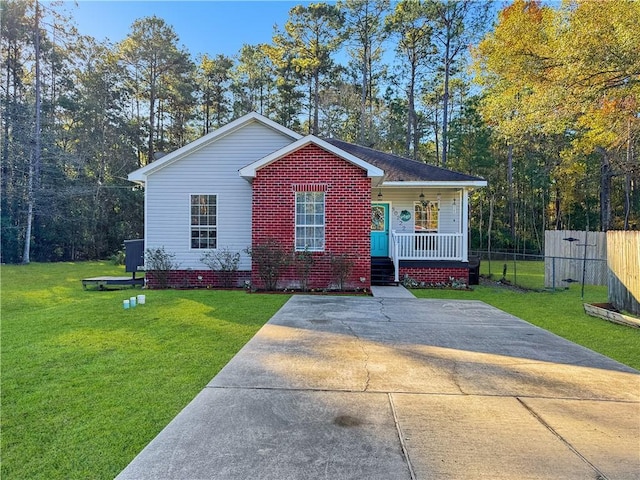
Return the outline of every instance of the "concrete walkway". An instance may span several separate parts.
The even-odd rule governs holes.
[[[640,479],[640,373],[480,302],[399,298],[294,296],[204,389],[116,478],[121,479],[405,479]]]
[[[396,286],[371,286],[371,292],[373,297],[384,298],[416,298],[413,294],[402,285]]]

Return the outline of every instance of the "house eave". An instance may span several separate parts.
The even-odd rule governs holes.
[[[131,174],[128,176],[128,180],[136,184],[143,186],[145,186],[146,182],[146,176],[142,177],[135,176],[132,174]]]
[[[138,174],[138,171],[135,171],[131,173],[127,177],[129,181],[142,185],[145,185],[146,181],[146,175],[140,174]]]
[[[417,188],[471,188],[487,187],[487,181],[483,180],[475,180],[473,181],[384,181],[378,186],[383,187]]]

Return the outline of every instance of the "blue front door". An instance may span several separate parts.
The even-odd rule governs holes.
[[[388,257],[389,239],[389,208],[388,204],[380,203],[372,203],[371,232],[370,236],[371,240],[371,257]]]

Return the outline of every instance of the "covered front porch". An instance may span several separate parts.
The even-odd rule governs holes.
[[[463,269],[468,266],[468,239],[469,193],[470,187],[442,187],[436,188],[404,186],[380,187],[372,190],[371,256],[378,259],[376,263],[380,263],[383,257],[388,258],[393,266],[393,276],[396,283],[400,281],[402,267],[418,270],[450,268]]]
[[[384,172],[382,176],[372,177],[371,190],[371,234],[372,284],[374,284],[373,265],[387,263],[392,277],[396,283],[405,275],[426,283],[462,276],[469,277],[468,246],[469,193],[475,189],[486,186],[487,182],[482,178],[450,170],[400,156],[345,142],[332,138],[325,141]]]

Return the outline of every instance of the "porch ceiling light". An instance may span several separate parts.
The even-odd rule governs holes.
[[[425,196],[423,192],[421,192],[421,193],[419,196],[420,202],[423,207],[428,207],[426,206],[430,203],[427,201],[426,202]]]

